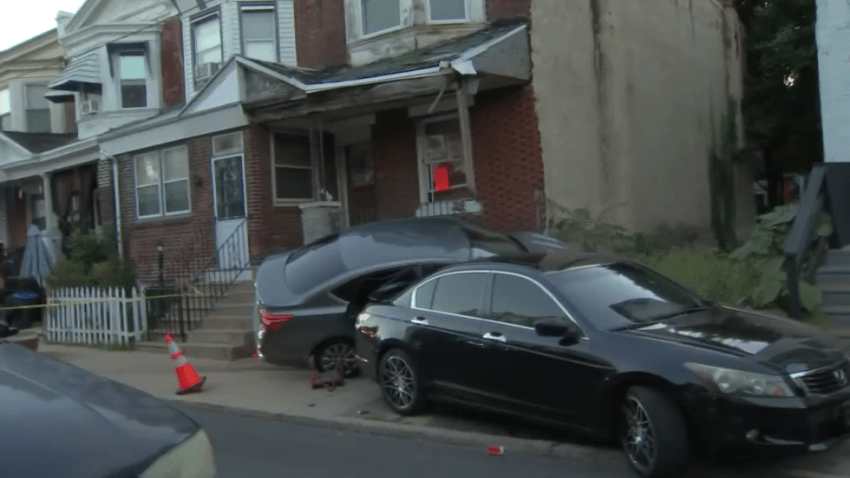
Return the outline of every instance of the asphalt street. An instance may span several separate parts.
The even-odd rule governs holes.
[[[550,478],[568,476],[572,478],[622,478],[633,476],[618,464],[607,469],[562,459],[512,453],[508,448],[502,456],[488,456],[486,448],[450,446],[414,440],[339,431],[327,428],[300,425],[208,411],[188,406],[180,406],[207,430],[217,455],[219,478],[265,477],[318,478],[375,478],[403,476],[407,478],[467,478],[471,476],[485,476],[493,478]]]

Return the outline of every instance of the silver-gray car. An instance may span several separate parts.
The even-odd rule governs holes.
[[[266,258],[257,272],[256,284],[255,329],[258,355],[269,363],[300,367],[313,365],[319,372],[341,368],[345,376],[354,376],[359,370],[354,353],[354,325],[357,315],[367,302],[397,291],[445,266],[478,258],[535,251],[563,249],[569,247],[566,243],[536,232],[503,234],[453,218],[412,218],[366,224],[344,230],[292,251],[279,253]]]

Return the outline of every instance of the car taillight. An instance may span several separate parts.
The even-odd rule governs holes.
[[[268,312],[265,308],[259,308],[259,316],[264,328],[274,330],[278,328],[285,323],[291,320],[293,316],[289,314],[280,314]]]

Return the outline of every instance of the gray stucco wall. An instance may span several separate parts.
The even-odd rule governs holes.
[[[736,13],[712,0],[655,0],[648,2],[613,0],[534,0],[531,36],[534,71],[533,85],[536,93],[548,198],[554,203],[570,209],[584,208],[630,230],[648,233],[661,224],[672,227],[687,226],[708,232],[711,216],[708,170],[708,156],[713,140],[712,128],[719,128],[729,100],[739,100],[742,92],[741,77],[742,46]],[[738,167],[738,224],[751,223],[754,210],[751,179],[745,167]],[[741,126],[739,101],[734,113]]]

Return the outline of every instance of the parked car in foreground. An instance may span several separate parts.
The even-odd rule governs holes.
[[[643,477],[673,476],[685,469],[692,451],[742,446],[772,446],[814,451],[829,447],[850,433],[850,362],[842,346],[813,327],[763,313],[715,304],[665,277],[623,258],[594,254],[556,252],[487,259],[445,268],[384,301],[368,305],[357,318],[357,355],[367,376],[377,382],[387,404],[402,416],[420,413],[428,400],[444,400],[492,410],[540,422],[567,426],[583,434],[618,440],[635,470]]]
[[[36,477],[91,478],[124,477],[155,478],[214,478],[216,474],[213,449],[207,435],[194,420],[160,400],[131,387],[96,376],[88,372],[0,338],[0,439],[2,446],[2,476],[21,478]],[[14,333],[15,329],[4,326],[0,328],[0,337],[6,337]]]
[[[256,327],[258,352],[267,362],[280,365],[301,366],[308,365],[312,356],[316,370],[325,371],[341,367],[345,376],[355,375],[359,369],[354,354],[354,323],[357,315],[367,302],[398,291],[444,266],[476,258],[538,250],[564,249],[568,245],[558,240],[535,232],[516,233],[519,239],[458,220],[447,218],[412,218],[366,224],[350,228],[294,250],[267,257],[258,270],[256,281]]]

